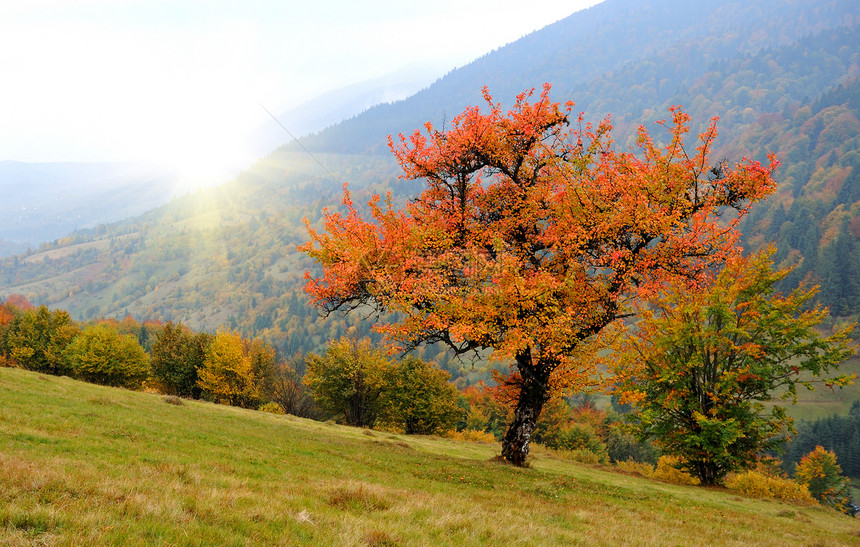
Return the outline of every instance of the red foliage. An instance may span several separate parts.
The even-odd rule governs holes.
[[[25,296],[18,294],[10,294],[6,299],[5,303],[6,307],[11,306],[21,311],[25,311],[33,309],[34,307]]]

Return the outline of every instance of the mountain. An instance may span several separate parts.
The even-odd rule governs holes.
[[[824,38],[830,29],[850,28],[857,23],[857,3],[849,0],[803,2],[798,0],[765,0],[757,2],[725,1],[702,3],[677,0],[608,0],[550,25],[450,73],[435,84],[404,101],[379,106],[331,128],[305,143],[309,148],[344,153],[384,152],[387,134],[410,133],[429,120],[438,126],[470,105],[482,104],[481,87],[486,85],[497,99],[510,104],[519,92],[551,83],[557,100],[571,100],[593,120],[611,113],[616,122],[649,123],[664,113],[672,100],[691,108],[696,106],[692,100],[696,79],[721,62],[760,53],[763,49],[785,47],[813,34]],[[833,74],[819,80],[813,96],[832,85]],[[762,108],[778,108],[777,102],[795,97],[769,98]],[[705,125],[711,115],[721,114],[725,103],[705,112]],[[723,90],[715,89],[723,100],[732,101]],[[793,93],[790,85],[784,91]]]
[[[0,161],[0,192],[3,196],[0,206],[0,257],[22,252],[28,247],[36,247],[40,242],[56,239],[69,234],[72,230],[113,222],[139,214],[170,201],[177,193],[176,174],[155,166],[137,163],[29,163],[10,161]]]
[[[444,71],[428,64],[412,64],[378,78],[367,80],[325,93],[292,109],[275,116],[279,123],[269,119],[253,131],[249,137],[249,148],[266,154],[293,139],[278,123],[286,127],[292,135],[300,138],[322,130],[361,113],[375,106],[403,100],[431,84],[436,76]]]
[[[860,288],[851,276],[860,271],[860,213],[858,76],[860,69],[860,3],[844,0],[743,2],[736,0],[700,3],[671,0],[607,0],[459,68],[407,99],[381,105],[275,151],[222,187],[183,197],[139,217],[95,229],[78,231],[59,241],[0,263],[0,294],[23,293],[36,302],[67,309],[77,318],[132,315],[138,318],[181,321],[198,329],[234,328],[269,339],[284,353],[313,350],[355,325],[364,334],[371,323],[360,314],[322,319],[305,303],[302,275],[314,265],[294,248],[308,238],[301,218],[319,219],[321,207],[339,204],[343,183],[349,182],[359,203],[367,193],[391,190],[399,202],[421,190],[419,184],[397,181],[398,169],[385,145],[387,135],[413,131],[429,120],[441,127],[468,104],[481,104],[480,89],[486,84],[497,99],[509,104],[519,91],[551,82],[556,100],[572,99],[592,122],[612,112],[617,147],[627,147],[637,126],[665,118],[668,106],[681,103],[692,116],[694,131],[720,115],[720,136],[716,158],[738,159],[745,154],[760,160],[771,150],[782,160],[777,194],[755,210],[743,227],[748,249],[778,241],[780,261],[798,265],[791,281],[821,282],[824,303],[840,302],[833,319],[838,322],[860,312]],[[468,364],[449,360],[439,348],[427,348],[422,356],[436,359],[467,384],[485,372]]]

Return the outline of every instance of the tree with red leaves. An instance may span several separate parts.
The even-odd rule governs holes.
[[[325,312],[368,306],[391,314],[378,328],[397,349],[408,350],[424,343],[444,342],[458,354],[489,350],[490,358],[511,366],[503,381],[515,396],[514,416],[502,441],[502,458],[515,465],[525,465],[534,425],[547,399],[558,389],[574,389],[591,381],[596,371],[594,361],[581,355],[609,325],[629,313],[631,302],[656,290],[669,279],[681,277],[694,284],[709,266],[737,252],[735,226],[751,202],[767,196],[773,189],[774,158],[768,168],[748,159],[734,166],[710,163],[709,153],[716,136],[715,119],[701,136],[694,154],[684,144],[689,118],[680,108],[671,108],[667,144],[661,147],[640,127],[637,142],[640,153],[615,151],[608,118],[595,127],[571,116],[573,105],[551,102],[548,84],[537,98],[533,91],[520,94],[508,113],[484,90],[487,112],[472,106],[453,119],[450,130],[436,130],[432,125],[389,144],[403,169],[403,178],[427,180],[426,190],[400,210],[376,196],[369,202],[371,220],[362,219],[345,188],[345,213],[324,211],[324,231],[309,230],[312,240],[300,248],[323,266],[320,277],[308,276],[307,291]],[[719,215],[726,207],[738,211],[730,218]]]

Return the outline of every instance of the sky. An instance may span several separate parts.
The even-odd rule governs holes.
[[[593,0],[440,0],[425,2],[378,0],[318,0],[303,2],[286,0],[23,0],[0,3],[0,159],[33,162],[146,161],[201,171],[216,164],[251,162],[254,151],[245,149],[243,138],[268,118],[261,105],[278,114],[328,91],[391,73],[407,65],[421,66],[437,76],[599,1]]]

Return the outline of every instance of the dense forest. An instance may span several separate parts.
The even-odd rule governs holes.
[[[478,104],[483,84],[506,103],[518,92],[550,81],[554,100],[574,100],[587,120],[596,121],[611,113],[619,149],[629,146],[635,127],[665,118],[668,106],[679,104],[692,115],[694,131],[704,127],[712,116],[720,116],[718,155],[732,161],[746,155],[760,160],[770,150],[779,157],[778,192],[743,221],[744,244],[750,251],[774,242],[779,263],[797,267],[785,282],[787,288],[803,280],[821,285],[820,301],[830,306],[834,324],[856,318],[860,301],[860,241],[860,82],[860,6],[849,1],[741,3],[728,0],[703,6],[664,0],[645,2],[608,0],[493,52],[453,72],[407,100],[379,106],[302,141],[314,156],[295,144],[282,147],[222,187],[187,196],[133,219],[78,232],[0,262],[0,294],[21,293],[35,303],[66,309],[78,320],[108,317],[181,322],[195,329],[213,331],[222,326],[269,341],[283,355],[316,350],[354,327],[361,336],[370,334],[371,318],[358,314],[323,318],[309,306],[304,290],[304,273],[315,265],[295,248],[309,238],[302,219],[317,223],[323,206],[336,207],[348,182],[357,203],[366,202],[371,193],[392,191],[400,203],[419,192],[419,183],[398,180],[399,171],[385,144],[387,135],[416,130],[427,120],[442,125],[467,104]],[[488,376],[482,364],[454,360],[439,347],[419,349],[421,357],[439,361],[463,387]]]

